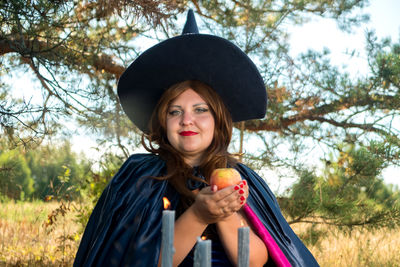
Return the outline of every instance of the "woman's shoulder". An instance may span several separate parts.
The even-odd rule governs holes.
[[[126,161],[127,162],[142,162],[153,161],[151,162],[164,161],[158,155],[151,153],[137,153],[130,155]]]
[[[247,180],[256,185],[265,187],[268,191],[270,190],[268,186],[265,178],[260,176],[257,172],[250,167],[243,163],[237,163],[236,167],[235,167],[239,172],[241,175],[243,179]]]
[[[136,153],[131,155],[130,155],[127,160],[123,163],[122,168],[125,166],[131,166],[129,167],[140,165],[138,166],[143,166],[143,164],[148,165],[146,164],[153,165],[163,165],[165,164],[164,160],[162,160],[160,156],[150,153]]]
[[[243,173],[250,174],[254,175],[259,176],[254,170],[245,164],[240,162],[238,162],[235,167],[239,172]]]
[[[123,163],[118,172],[114,177],[113,182],[115,182],[133,177],[138,178],[144,176],[160,176],[164,170],[165,166],[165,162],[158,155],[147,153],[140,153],[136,154],[133,154]]]
[[[252,189],[251,192],[256,193],[259,195],[263,195],[265,197],[269,196],[268,197],[273,200],[273,202],[279,209],[279,206],[276,199],[274,194],[269,187],[265,178],[266,177],[261,177],[258,173],[248,166],[242,163],[237,163],[236,168],[241,174],[243,179],[245,179],[248,183]]]

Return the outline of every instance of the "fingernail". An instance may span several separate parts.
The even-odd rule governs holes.
[[[239,186],[235,186],[234,189],[237,190],[239,189]]]
[[[242,195],[240,198],[241,201],[244,201],[245,199],[244,195],[243,197]]]
[[[243,205],[244,202],[243,201],[239,204],[242,205]]]
[[[246,180],[243,180],[243,185],[246,185],[247,184]]]
[[[243,188],[243,184],[240,184],[240,188]]]
[[[239,194],[243,194],[244,192],[244,190],[239,190]]]

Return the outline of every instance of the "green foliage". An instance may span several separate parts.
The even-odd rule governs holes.
[[[336,160],[327,161],[323,175],[317,176],[309,171],[299,171],[300,179],[293,187],[291,195],[287,198],[280,199],[280,204],[285,213],[291,218],[291,223],[301,222],[324,223],[333,224],[339,226],[364,226],[375,227],[388,226],[392,227],[400,224],[400,191],[396,191],[383,183],[379,176],[386,163],[379,152],[384,148],[385,144],[372,143],[369,150],[365,147],[358,148],[353,145],[343,145],[340,153]]]
[[[374,32],[370,32],[367,36],[368,40],[368,52],[374,55],[373,59],[370,62],[374,73],[377,73],[375,81],[380,83],[382,87],[387,90],[391,90],[394,94],[398,96],[400,92],[396,88],[398,89],[400,85],[400,79],[398,74],[400,73],[400,43],[394,43],[389,39],[385,38],[382,42],[378,42]]]
[[[298,218],[306,218],[312,215],[319,205],[318,200],[317,193],[315,192],[317,185],[317,179],[312,172],[307,171],[303,171],[300,175],[299,181],[293,187],[291,191],[291,196],[287,198],[279,198],[279,203],[281,207],[288,216],[293,219]]]
[[[31,172],[23,154],[21,154],[21,151],[15,150],[13,151],[3,151],[0,155],[0,194],[14,199],[23,199],[31,196],[34,190],[33,186],[34,182],[31,176]]]
[[[97,171],[93,171],[90,176],[87,176],[85,182],[81,183],[79,189],[82,199],[80,203],[75,206],[75,208],[78,212],[76,218],[76,222],[81,226],[80,233],[82,233],[88,221],[92,211],[92,209],[97,202],[103,191],[106,186],[119,169],[123,162],[123,159],[112,154],[105,154],[102,160],[98,164],[99,167]]]
[[[306,228],[306,230],[299,234],[299,238],[308,246],[313,246],[318,245],[320,240],[326,235],[326,231],[322,230],[317,228],[316,224],[312,224]]]
[[[0,146],[0,174],[1,194],[12,199],[30,198],[46,200],[59,199],[75,199],[84,195],[82,189],[92,174],[92,164],[82,155],[78,156],[75,152],[72,151],[70,143],[65,142],[58,146],[44,145],[31,149],[26,150],[20,147],[9,150],[6,142],[2,142],[2,146]]]
[[[29,167],[32,172],[32,176],[35,182],[35,197],[42,199],[58,197],[59,199],[67,196],[73,198],[80,196],[80,188],[90,174],[91,166],[89,162],[83,156],[79,157],[76,153],[71,150],[71,146],[69,142],[65,142],[59,146],[43,145],[33,150],[29,150],[26,155]]]
[[[60,201],[61,205],[50,214],[46,223],[48,231],[51,231],[52,227],[56,221],[72,211],[76,212],[75,219],[79,226],[78,232],[82,233],[86,225],[93,208],[105,187],[116,173],[125,159],[111,153],[105,154],[99,162],[95,166],[82,155],[78,155],[72,151],[70,143],[66,141],[58,145],[42,145],[26,151],[20,147],[10,150],[6,149],[8,143],[0,138],[0,189],[0,202],[6,203],[17,200],[26,200],[37,201],[37,199],[47,201],[51,201],[55,200]]]

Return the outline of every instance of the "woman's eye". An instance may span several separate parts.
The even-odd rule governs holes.
[[[202,113],[207,112],[210,110],[207,108],[196,108],[195,111],[197,113]]]
[[[172,116],[176,116],[181,114],[181,111],[179,110],[172,110],[167,113]]]

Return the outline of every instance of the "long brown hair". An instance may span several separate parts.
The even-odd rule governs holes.
[[[189,201],[194,199],[194,194],[187,188],[186,183],[189,178],[200,181],[204,181],[193,175],[193,168],[184,162],[183,155],[170,144],[167,137],[166,120],[168,109],[173,100],[186,90],[190,88],[200,95],[207,103],[214,118],[215,124],[214,136],[211,144],[206,150],[199,166],[201,172],[208,182],[212,171],[217,168],[221,168],[229,166],[232,167],[238,162],[227,150],[232,136],[232,129],[233,125],[231,116],[220,97],[211,87],[199,81],[191,80],[175,84],[165,91],[153,112],[149,125],[149,134],[142,134],[142,144],[147,151],[157,154],[166,161],[167,169],[167,175],[162,177],[157,177],[157,179],[168,180],[175,188],[180,193]]]

